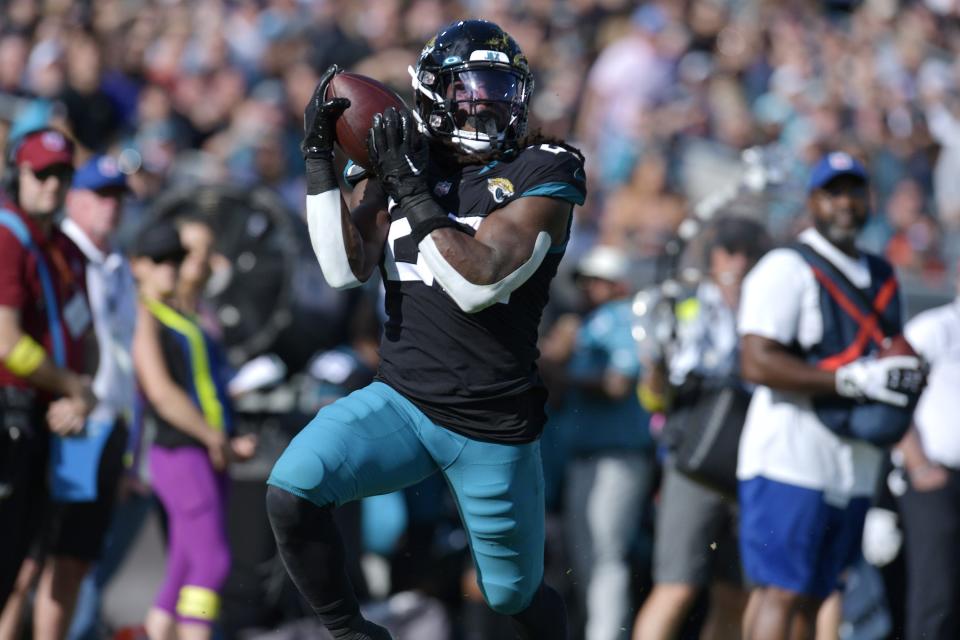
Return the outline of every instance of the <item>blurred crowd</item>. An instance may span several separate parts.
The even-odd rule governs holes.
[[[85,149],[119,153],[140,197],[149,196],[164,181],[225,180],[266,184],[280,192],[294,212],[303,209],[298,143],[302,108],[323,69],[331,63],[384,80],[409,96],[408,66],[431,33],[458,16],[482,16],[500,24],[523,46],[537,77],[532,119],[545,132],[577,142],[587,154],[592,190],[578,227],[585,236],[624,243],[637,256],[656,254],[692,204],[740,179],[740,152],[755,145],[778,145],[787,180],[800,177],[827,143],[848,147],[869,159],[874,182],[876,216],[868,233],[869,245],[926,282],[940,283],[958,254],[956,189],[950,176],[957,164],[958,128],[952,112],[956,82],[956,9],[951,2],[890,0],[787,2],[752,0],[700,0],[639,3],[616,0],[537,1],[520,4],[497,0],[456,2],[433,0],[371,2],[270,0],[192,2],[13,0],[6,5],[0,42],[0,107],[8,120],[27,107],[36,118],[53,118],[69,127]],[[763,212],[776,232],[787,234],[800,207],[786,188],[782,200]]]
[[[613,300],[622,302],[611,321],[630,323],[627,296],[668,276],[662,264],[686,218],[709,218],[715,210],[699,206],[723,193],[722,206],[765,227],[773,242],[784,243],[808,224],[804,204],[809,168],[828,150],[844,149],[867,164],[871,178],[871,217],[861,245],[890,259],[910,292],[951,298],[960,251],[960,77],[960,4],[946,0],[527,0],[29,0],[7,0],[0,22],[0,142],[45,125],[64,130],[77,145],[76,166],[101,153],[114,158],[127,183],[119,239],[124,245],[158,200],[175,188],[223,184],[273,190],[298,226],[303,215],[305,187],[300,145],[304,107],[324,70],[331,64],[383,80],[407,99],[411,92],[408,70],[426,40],[442,26],[465,15],[495,21],[517,40],[531,63],[536,85],[531,105],[531,125],[584,151],[590,192],[585,207],[577,208],[570,250],[544,330],[544,377],[563,392],[567,367],[578,367],[576,339],[594,335],[582,316]],[[464,544],[443,486],[430,485],[366,504],[354,515],[357,537],[373,556],[393,558],[389,569],[370,561],[356,568],[372,597],[414,588],[444,601],[483,605],[463,560]],[[380,295],[372,288],[341,313],[342,298],[314,293],[311,305],[337,307],[338,326],[311,329],[317,343],[299,345],[304,361],[288,368],[311,378],[309,409],[365,383],[376,368],[374,303]],[[621,614],[633,613],[649,585],[655,488],[658,475],[649,415],[638,406],[616,419],[638,423],[630,437],[596,447],[635,449],[640,459],[627,481],[637,489],[624,549],[634,568],[621,582],[635,594]],[[576,477],[563,482],[570,438],[558,437],[553,458],[544,450],[553,527],[573,536],[582,513],[561,513],[572,504],[586,510],[585,497],[576,495]],[[567,583],[574,619],[584,622],[589,596],[568,567],[575,566],[560,542],[548,550],[548,570]],[[461,614],[461,638],[504,638],[497,622]],[[624,369],[617,397],[639,376],[640,362]],[[557,431],[574,410],[557,406]],[[690,258],[709,271],[709,250]],[[702,623],[705,605],[698,600],[700,618],[688,625],[690,634]],[[595,246],[613,247],[618,254],[596,257]],[[387,613],[403,620],[403,602]],[[320,354],[306,369],[307,354]]]

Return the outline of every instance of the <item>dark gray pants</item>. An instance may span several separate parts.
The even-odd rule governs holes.
[[[898,500],[905,536],[907,572],[907,640],[949,640],[960,638],[960,471],[951,470],[947,484],[939,489],[920,493],[911,488]]]

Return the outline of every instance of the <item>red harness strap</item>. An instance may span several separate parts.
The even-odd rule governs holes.
[[[897,281],[893,275],[881,286],[873,302],[873,307],[877,314],[866,314],[861,311],[832,280],[816,267],[811,267],[815,277],[845,312],[859,324],[860,328],[853,342],[841,352],[822,360],[818,364],[819,368],[832,371],[863,356],[871,340],[871,338],[879,347],[886,338],[878,326],[878,314],[882,314],[891,301],[897,289]]]

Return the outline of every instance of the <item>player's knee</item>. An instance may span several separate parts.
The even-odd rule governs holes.
[[[294,441],[283,453],[275,463],[268,480],[269,484],[277,484],[281,486],[307,490],[320,486],[324,482],[325,473],[325,462],[305,447],[298,447]]]
[[[525,610],[530,604],[537,589],[524,589],[522,584],[503,584],[484,581],[483,586],[483,593],[489,607],[494,611],[502,615],[515,615]]]
[[[332,503],[347,489],[342,480],[338,480],[335,470],[341,467],[348,454],[347,444],[335,438],[320,439],[319,434],[332,432],[330,421],[315,419],[291,442],[275,464],[268,479],[268,484],[277,486],[302,495],[309,494],[314,501],[320,500]]]
[[[328,514],[329,509],[322,508],[305,499],[276,486],[271,485],[267,487],[266,500],[266,509],[269,520],[278,544],[282,545],[290,538],[299,538],[311,531],[318,519]]]
[[[269,521],[275,532],[284,532],[296,527],[300,522],[302,508],[299,503],[302,499],[291,493],[274,485],[268,485],[266,495],[266,509]]]

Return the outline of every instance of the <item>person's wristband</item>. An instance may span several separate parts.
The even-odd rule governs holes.
[[[413,239],[414,243],[419,246],[420,242],[433,231],[440,228],[453,228],[460,229],[461,225],[447,216],[427,218],[412,227],[410,235]]]
[[[327,192],[339,186],[336,177],[333,164],[332,153],[326,157],[322,154],[305,156],[305,168],[307,191],[307,195],[315,195]]]
[[[638,386],[638,398],[642,407],[647,411],[651,413],[661,412],[665,410],[666,406],[666,399],[664,394],[655,392],[646,385],[642,383]]]
[[[26,377],[35,372],[46,358],[47,354],[41,345],[28,335],[23,335],[17,342],[4,360],[4,364],[9,371],[19,377]]]
[[[410,235],[416,245],[434,230],[445,227],[458,228],[462,226],[449,217],[442,207],[427,193],[416,193],[405,197],[399,204],[400,208],[411,227]]]

